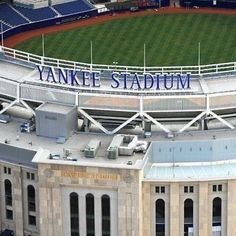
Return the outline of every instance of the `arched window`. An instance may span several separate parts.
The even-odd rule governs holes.
[[[221,226],[221,214],[222,202],[221,198],[217,197],[213,199],[212,214],[212,226]]]
[[[101,199],[102,203],[102,236],[110,236],[111,232],[110,231],[110,197],[107,195],[103,195]]]
[[[36,211],[35,198],[35,188],[31,185],[30,184],[27,188],[28,205],[28,211],[34,211],[32,212]]]
[[[193,200],[191,199],[186,199],[184,202],[184,236],[188,236],[193,234]]]
[[[12,186],[11,182],[7,179],[4,181],[5,191],[5,202],[6,206],[12,206]]]
[[[11,207],[12,205],[12,185],[10,181],[11,180],[6,179],[4,182],[5,196],[6,213],[6,219],[12,220],[13,218],[13,212]],[[10,205],[10,209],[9,207]]]
[[[70,195],[70,212],[71,228],[71,236],[79,236],[79,203],[78,194],[74,192],[73,191]]]
[[[86,230],[87,234],[85,235],[90,236],[95,236],[95,227],[94,210],[94,196],[90,193],[86,195]]]
[[[156,212],[156,236],[164,236],[165,234],[165,203],[163,199],[159,199],[155,201],[157,202],[155,204]]]

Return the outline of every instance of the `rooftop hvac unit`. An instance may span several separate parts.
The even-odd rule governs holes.
[[[85,153],[85,157],[88,158],[95,158],[96,155],[98,150],[101,145],[101,141],[99,140],[94,140],[92,139],[85,148],[84,153]]]
[[[107,155],[108,159],[116,159],[118,155],[118,147],[109,147],[107,150]]]

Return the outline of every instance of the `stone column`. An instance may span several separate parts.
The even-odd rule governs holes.
[[[86,236],[86,206],[85,195],[82,195],[80,192],[79,197],[79,228],[80,236]]]
[[[179,216],[180,218],[180,212],[179,201],[180,203],[179,194],[179,184],[177,183],[171,183],[170,186],[170,236],[180,236],[180,221]]]
[[[198,206],[199,216],[199,227],[198,236],[208,236],[211,229],[209,223],[210,223],[209,218],[209,207],[210,201],[209,203],[208,188],[208,182],[202,182],[200,183],[199,184],[199,208]]]
[[[228,186],[227,207],[227,234],[225,234],[229,236],[232,235],[236,235],[236,190],[236,180],[229,180],[228,182]]]
[[[94,208],[95,218],[95,236],[101,236],[102,234],[102,214],[101,201],[101,197],[97,196],[95,196]]]

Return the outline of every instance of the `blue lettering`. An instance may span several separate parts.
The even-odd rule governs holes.
[[[52,79],[52,81],[56,83],[55,77],[56,77],[55,71],[53,67],[49,67],[47,78],[48,83],[51,77]]]
[[[145,73],[143,74],[144,76],[144,89],[148,89],[152,88],[154,83],[154,79],[152,75],[149,73]],[[148,84],[148,79],[150,82],[149,87]]]
[[[177,79],[177,89],[183,89],[185,88],[190,89],[190,73],[187,73],[185,78],[182,78],[183,75],[177,74],[176,73]]]
[[[119,74],[123,75],[124,83],[124,84],[123,88],[126,89],[127,89],[127,77],[131,74],[127,72],[122,72]]]
[[[156,81],[156,90],[160,90],[160,74],[156,73],[155,75]]]
[[[141,88],[138,75],[139,74],[135,73],[133,79],[132,84],[130,88],[133,89],[134,89],[134,86],[137,86],[137,89],[141,89]]]
[[[77,78],[77,71],[70,71],[71,83],[72,86],[76,85],[80,85]]]
[[[43,72],[45,67],[43,66],[39,66],[37,65],[38,70],[40,74],[40,80],[43,81]]]
[[[101,72],[97,71],[93,71],[95,72],[92,72],[92,77],[93,87],[100,87],[100,76]]]
[[[90,79],[90,72],[88,71],[82,71],[82,75],[83,83],[82,85],[85,86],[90,86],[90,81],[89,83]],[[88,81],[88,83],[85,82]]]
[[[67,84],[68,84],[68,70],[66,70],[59,68],[58,71],[59,83],[63,82],[62,81],[62,79],[64,83]]]
[[[117,72],[113,72],[111,76],[112,78],[112,82],[116,83],[113,85],[112,83],[111,86],[113,88],[118,88],[120,86],[119,75],[121,75]]]
[[[163,74],[164,80],[164,87],[168,90],[173,88],[173,83],[174,77],[173,79],[174,75],[172,74],[170,74],[170,84],[168,87],[168,75],[167,74]]]

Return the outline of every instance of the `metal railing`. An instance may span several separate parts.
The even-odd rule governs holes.
[[[52,67],[68,69],[81,69],[100,70],[98,71],[105,70],[109,70],[133,72],[141,73],[145,72],[152,73],[178,73],[182,74],[189,73],[194,76],[200,76],[215,75],[231,73],[236,73],[236,62],[231,62],[216,64],[205,65],[185,66],[175,66],[153,67],[130,66],[114,65],[108,65],[87,63],[71,61],[41,56],[21,51],[10,48],[4,47],[0,47],[0,52],[3,52],[5,56],[16,60],[29,63],[33,63],[35,65],[52,66]]]

